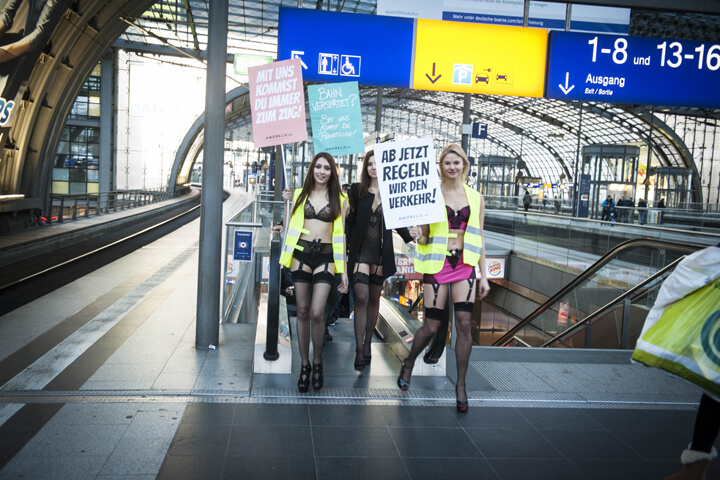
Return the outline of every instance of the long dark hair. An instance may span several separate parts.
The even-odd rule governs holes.
[[[327,184],[331,218],[336,219],[341,213],[341,207],[339,199],[340,191],[340,186],[337,166],[333,157],[330,153],[324,152],[320,152],[314,156],[308,168],[307,174],[303,185],[301,193],[293,209],[293,215],[297,209],[307,198],[309,194],[314,188],[316,184],[314,177],[314,170],[318,159],[323,158],[328,161],[330,168],[331,176]]]
[[[374,151],[370,150],[364,156],[360,182],[359,181],[358,188],[358,194],[359,198],[364,198],[368,194],[368,190],[371,183],[371,179],[368,173],[368,167],[369,159],[374,156]]]

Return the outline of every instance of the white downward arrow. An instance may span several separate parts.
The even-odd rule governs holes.
[[[568,93],[574,89],[574,85],[568,87],[569,79],[569,72],[566,72],[566,76],[565,85],[559,84],[560,89],[567,95]]]

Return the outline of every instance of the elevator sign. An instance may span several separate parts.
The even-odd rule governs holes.
[[[401,88],[411,88],[410,82],[414,33],[414,19],[280,7],[278,26],[278,60],[298,58],[302,61],[303,80],[326,83],[356,81],[362,85],[383,86]]]
[[[546,97],[555,99],[706,108],[720,108],[720,47],[719,43],[653,38],[550,31]]]

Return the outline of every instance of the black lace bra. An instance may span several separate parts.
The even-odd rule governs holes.
[[[335,221],[331,216],[330,210],[331,211],[329,203],[316,213],[314,206],[307,200],[304,206],[304,215],[305,219],[313,219],[328,223]]]
[[[470,218],[470,209],[469,205],[462,208],[456,211],[450,207],[446,205],[446,208],[448,220],[448,225],[450,229],[457,230],[465,230]]]

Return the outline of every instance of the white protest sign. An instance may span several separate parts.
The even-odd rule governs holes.
[[[377,144],[373,145],[383,211],[386,227],[390,229],[447,221],[436,163],[433,140],[429,138]]]

